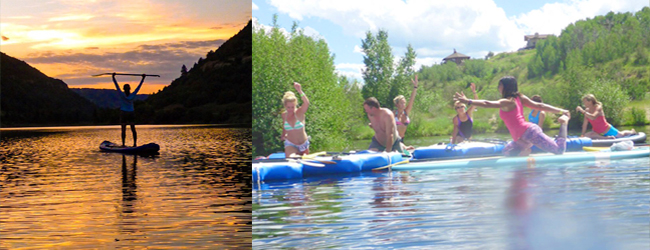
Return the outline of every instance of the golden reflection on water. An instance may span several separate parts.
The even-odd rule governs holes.
[[[250,172],[251,152],[250,129],[236,129],[201,127],[162,127],[138,128],[139,143],[157,142],[161,147],[161,156],[153,158],[99,152],[98,145],[103,140],[119,141],[119,129],[72,129],[65,131],[42,130],[10,132],[3,130],[0,146],[0,249],[95,248],[140,248],[149,247],[165,249],[190,248],[194,249],[235,248],[251,248],[251,201]]]

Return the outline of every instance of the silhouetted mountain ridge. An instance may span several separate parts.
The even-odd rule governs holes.
[[[71,88],[72,91],[87,99],[96,105],[101,108],[107,108],[114,109],[120,107],[120,92],[114,89],[103,89],[81,88]],[[146,94],[137,94],[134,100],[137,101],[144,101],[150,96]]]
[[[0,123],[4,126],[44,125],[71,124],[84,124],[92,122],[96,106],[89,101],[70,90],[62,80],[51,78],[24,62],[0,52],[1,56],[0,69],[1,76],[0,83],[1,102]]]
[[[190,70],[159,92],[150,96],[145,103],[144,113],[151,116],[154,123],[250,123],[252,114],[251,106],[252,94],[252,23],[251,21],[237,34],[224,43],[215,51],[211,51],[207,54],[205,59],[199,59]]]

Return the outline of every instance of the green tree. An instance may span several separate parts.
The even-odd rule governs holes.
[[[362,72],[365,85],[362,90],[362,94],[363,98],[376,97],[383,106],[392,105],[392,99],[390,96],[391,85],[394,71],[392,50],[388,42],[388,33],[383,30],[379,30],[376,36],[373,36],[372,32],[368,31],[364,40],[362,40],[362,48],[365,55],[364,56],[363,60],[366,67]]]
[[[311,139],[311,151],[317,151],[345,147],[349,141],[344,131],[349,125],[350,112],[348,112],[350,105],[343,86],[339,85],[338,78],[334,71],[333,57],[325,41],[305,35],[295,22],[290,34],[283,32],[277,24],[277,17],[274,17],[273,27],[269,32],[262,29],[254,29],[253,34],[253,68],[252,72],[253,98],[253,146],[255,155],[264,155],[274,152],[283,152],[283,146],[280,136],[282,129],[282,120],[280,115],[284,110],[281,99],[285,91],[294,91],[292,83],[297,82],[302,83],[304,91],[309,98],[311,104],[306,116],[306,130]]]
[[[409,91],[412,86],[411,80],[414,76],[414,72],[415,59],[417,55],[413,47],[409,44],[405,53],[404,57],[400,59],[399,63],[396,70],[396,74],[393,80],[389,97],[391,100],[390,104],[389,102],[384,105],[392,109],[394,108],[394,104],[392,101],[392,99],[398,95],[403,94],[407,97],[407,101],[410,96],[411,91]]]

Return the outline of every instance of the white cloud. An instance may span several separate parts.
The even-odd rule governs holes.
[[[253,29],[256,30],[262,29],[263,30],[268,33],[269,32],[272,30],[272,27],[268,25],[260,24],[258,19],[254,17],[253,18]],[[284,28],[279,28],[280,32],[286,37],[290,37],[290,33]]]
[[[456,46],[460,49],[464,47],[470,48],[478,39],[483,44],[487,43],[494,48],[504,49],[512,47],[524,46],[523,33],[518,34],[517,44],[512,44],[513,40],[501,39],[517,31],[516,25],[507,19],[505,12],[491,1],[477,0],[459,2],[455,1],[434,2],[426,0],[415,0],[404,2],[400,0],[379,0],[345,1],[339,0],[329,1],[271,0],[270,4],[276,7],[278,11],[298,20],[309,17],[314,17],[328,20],[342,27],[345,33],[361,38],[365,37],[365,32],[371,30],[386,29],[389,34],[389,42],[394,46],[403,46],[411,42],[415,48],[432,47],[439,50]]]
[[[304,28],[300,28],[302,29],[304,34],[308,36],[312,37],[316,39],[321,39],[326,41],[324,42],[327,42],[324,36],[323,36],[315,29],[311,27],[308,26]]]
[[[341,27],[344,33],[363,39],[366,31],[382,29],[387,30],[389,35],[389,44],[404,47],[410,42],[419,52],[418,56],[445,57],[455,48],[460,52],[471,56],[484,57],[484,51],[513,51],[525,46],[524,35],[537,32],[558,34],[564,27],[577,20],[604,14],[610,11],[620,12],[629,11],[637,11],[648,4],[647,0],[628,0],[622,1],[600,0],[579,0],[544,5],[541,9],[515,16],[508,17],[505,12],[492,1],[480,0],[457,1],[403,0],[360,0],[356,1],[342,0],[319,1],[307,0],[270,0],[269,3],[279,11],[297,20],[308,18],[318,18],[327,20]]]
[[[335,66],[336,68],[336,72],[341,75],[343,75],[349,78],[353,78],[362,81],[363,77],[362,76],[362,71],[365,67],[365,65],[363,64],[347,63],[340,63]]]
[[[423,66],[430,66],[436,64],[440,64],[442,61],[443,57],[418,57],[417,59],[416,57],[416,62],[414,66],[414,70],[417,71]]]
[[[259,8],[256,4],[252,2],[252,10],[258,10]]]
[[[519,15],[513,18],[513,20],[519,28],[528,34],[533,34],[537,32],[541,34],[551,34],[560,35],[562,29],[570,24],[582,19],[592,18],[598,15],[603,15],[611,11],[616,12],[636,12],[648,4],[648,0],[633,0],[621,1],[599,0],[581,0],[564,3],[557,3],[545,4],[542,8]]]
[[[353,53],[364,54],[363,50],[359,45],[355,45],[353,49]]]

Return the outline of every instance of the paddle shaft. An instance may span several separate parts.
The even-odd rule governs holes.
[[[143,74],[137,74],[119,73],[115,73],[115,75],[135,76],[142,76]],[[114,73],[102,73],[104,74],[91,75],[94,77],[109,75],[111,75]],[[160,77],[160,75],[158,75],[144,74],[146,76],[156,77]]]

